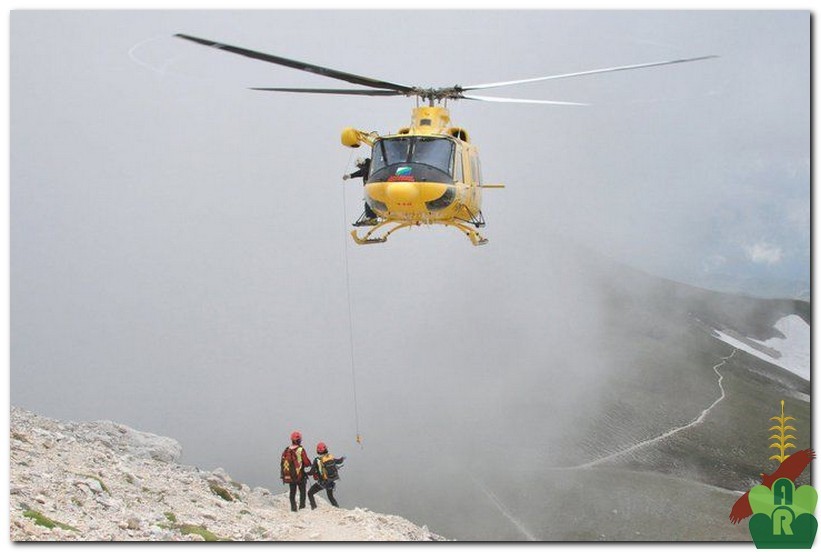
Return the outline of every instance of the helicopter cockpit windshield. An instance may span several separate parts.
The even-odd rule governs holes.
[[[392,180],[427,181],[453,183],[452,173],[454,144],[449,139],[423,136],[402,136],[377,140],[373,146],[371,170],[368,182],[375,182]]]

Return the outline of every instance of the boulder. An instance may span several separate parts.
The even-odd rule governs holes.
[[[146,432],[135,430],[126,426],[108,421],[99,421],[83,425],[86,440],[102,444],[111,449],[137,458],[152,459],[168,463],[176,462],[181,458],[182,448],[179,442],[169,437],[161,436]]]

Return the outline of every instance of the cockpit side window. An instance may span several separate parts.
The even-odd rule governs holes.
[[[471,155],[470,162],[471,160],[471,172],[473,180],[477,184],[482,184],[481,168],[478,156],[474,154],[475,155]]]
[[[464,179],[462,163],[462,154],[460,149],[457,149],[456,152],[454,162],[453,178],[455,182],[464,182]]]

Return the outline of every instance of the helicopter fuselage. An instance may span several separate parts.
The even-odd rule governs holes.
[[[411,127],[401,128],[396,134],[380,136],[350,129],[343,130],[342,143],[353,148],[364,142],[372,147],[370,169],[365,181],[364,199],[372,211],[377,214],[382,223],[397,222],[404,226],[424,224],[444,224],[460,227],[468,223],[476,228],[485,225],[481,214],[482,182],[477,148],[470,141],[467,132],[462,128],[449,126],[450,119],[446,109],[438,106],[427,106],[414,109]],[[478,242],[484,243],[484,239],[473,231]]]
[[[373,144],[370,172],[366,180],[365,191],[365,200],[373,210],[383,218],[429,223],[449,219],[470,213],[478,213],[481,208],[481,193],[477,149],[467,142],[451,136],[428,134],[414,134],[408,133],[382,137]]]

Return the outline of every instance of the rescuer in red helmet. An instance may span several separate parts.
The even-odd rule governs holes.
[[[339,480],[339,469],[345,460],[344,456],[336,459],[330,454],[327,447],[324,442],[318,442],[316,449],[317,456],[314,460],[310,473],[314,478],[316,482],[313,484],[308,493],[311,509],[316,509],[316,503],[314,495],[321,490],[325,488],[330,503],[335,507],[340,507],[334,497],[333,492],[337,480]]]
[[[310,459],[301,444],[302,437],[300,431],[295,431],[291,433],[291,445],[284,450],[281,457],[281,478],[284,483],[289,485],[290,489],[289,498],[292,512],[297,512],[297,506],[295,498],[297,489],[299,489],[299,509],[305,508],[305,500],[307,477],[306,468],[310,466]]]

